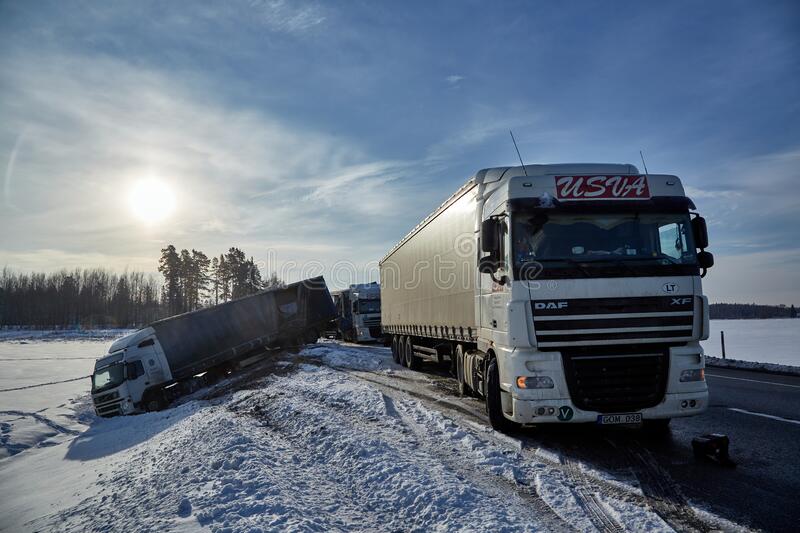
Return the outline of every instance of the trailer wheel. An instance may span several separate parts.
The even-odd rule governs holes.
[[[486,388],[485,392],[486,406],[490,422],[493,428],[497,431],[505,433],[511,432],[519,428],[520,425],[508,419],[504,414],[502,409],[499,373],[496,360],[492,358],[487,367]]]
[[[464,350],[462,345],[458,344],[454,351],[455,376],[458,384],[458,389],[460,396],[465,397],[471,396],[471,391],[466,382],[464,370]]]
[[[392,335],[391,343],[391,347],[392,357],[395,363],[401,364],[401,359],[399,354],[398,343],[398,335]]]
[[[420,358],[415,355],[413,349],[412,338],[409,336],[406,343],[406,365],[409,369],[413,370],[417,370],[421,367],[421,362]]]

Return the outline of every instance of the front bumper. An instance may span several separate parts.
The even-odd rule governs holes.
[[[95,409],[95,413],[99,416],[104,417],[111,417],[121,415],[130,414],[135,410],[133,404],[127,396],[112,392],[106,392],[93,396],[93,401]]]
[[[511,397],[512,414],[508,417],[513,421],[525,424],[546,423],[577,423],[596,422],[599,415],[611,413],[601,413],[594,411],[585,411],[576,407],[569,397],[537,401],[525,400]],[[697,415],[705,411],[708,403],[708,391],[691,394],[666,394],[664,400],[656,406],[635,411],[642,414],[643,420],[673,418]],[[543,410],[545,414],[539,414]]]
[[[581,409],[573,402],[568,385],[561,353],[556,351],[538,351],[534,349],[497,349],[501,383],[501,396],[504,412],[509,419],[522,424],[549,423],[576,423],[595,422],[600,415],[613,413]],[[684,370],[704,367],[704,355],[699,343],[694,342],[685,346],[669,348],[669,366],[664,397],[655,406],[618,412],[641,412],[643,420],[673,418],[697,415],[706,410],[708,405],[708,389],[705,381],[680,382],[680,374]],[[518,376],[548,376],[554,381],[554,387],[549,389],[520,389],[515,383]]]

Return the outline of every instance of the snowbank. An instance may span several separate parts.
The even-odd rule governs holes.
[[[730,368],[764,372],[785,375],[800,376],[800,367],[787,365],[736,360],[732,359],[726,359],[710,356],[706,356],[706,362],[707,366],[712,367]]]

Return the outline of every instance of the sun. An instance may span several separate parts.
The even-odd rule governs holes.
[[[141,221],[150,224],[160,222],[166,219],[174,212],[176,205],[175,195],[169,186],[162,181],[154,178],[149,178],[134,183],[130,190],[128,198],[130,209],[134,216]]]

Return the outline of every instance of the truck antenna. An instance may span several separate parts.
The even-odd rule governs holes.
[[[512,132],[513,131],[509,130],[511,137],[520,161],[522,167],[524,172],[525,176],[527,176],[527,172],[516,142]]]
[[[645,170],[645,174],[649,174],[645,161],[642,150],[640,150],[640,156]]]

